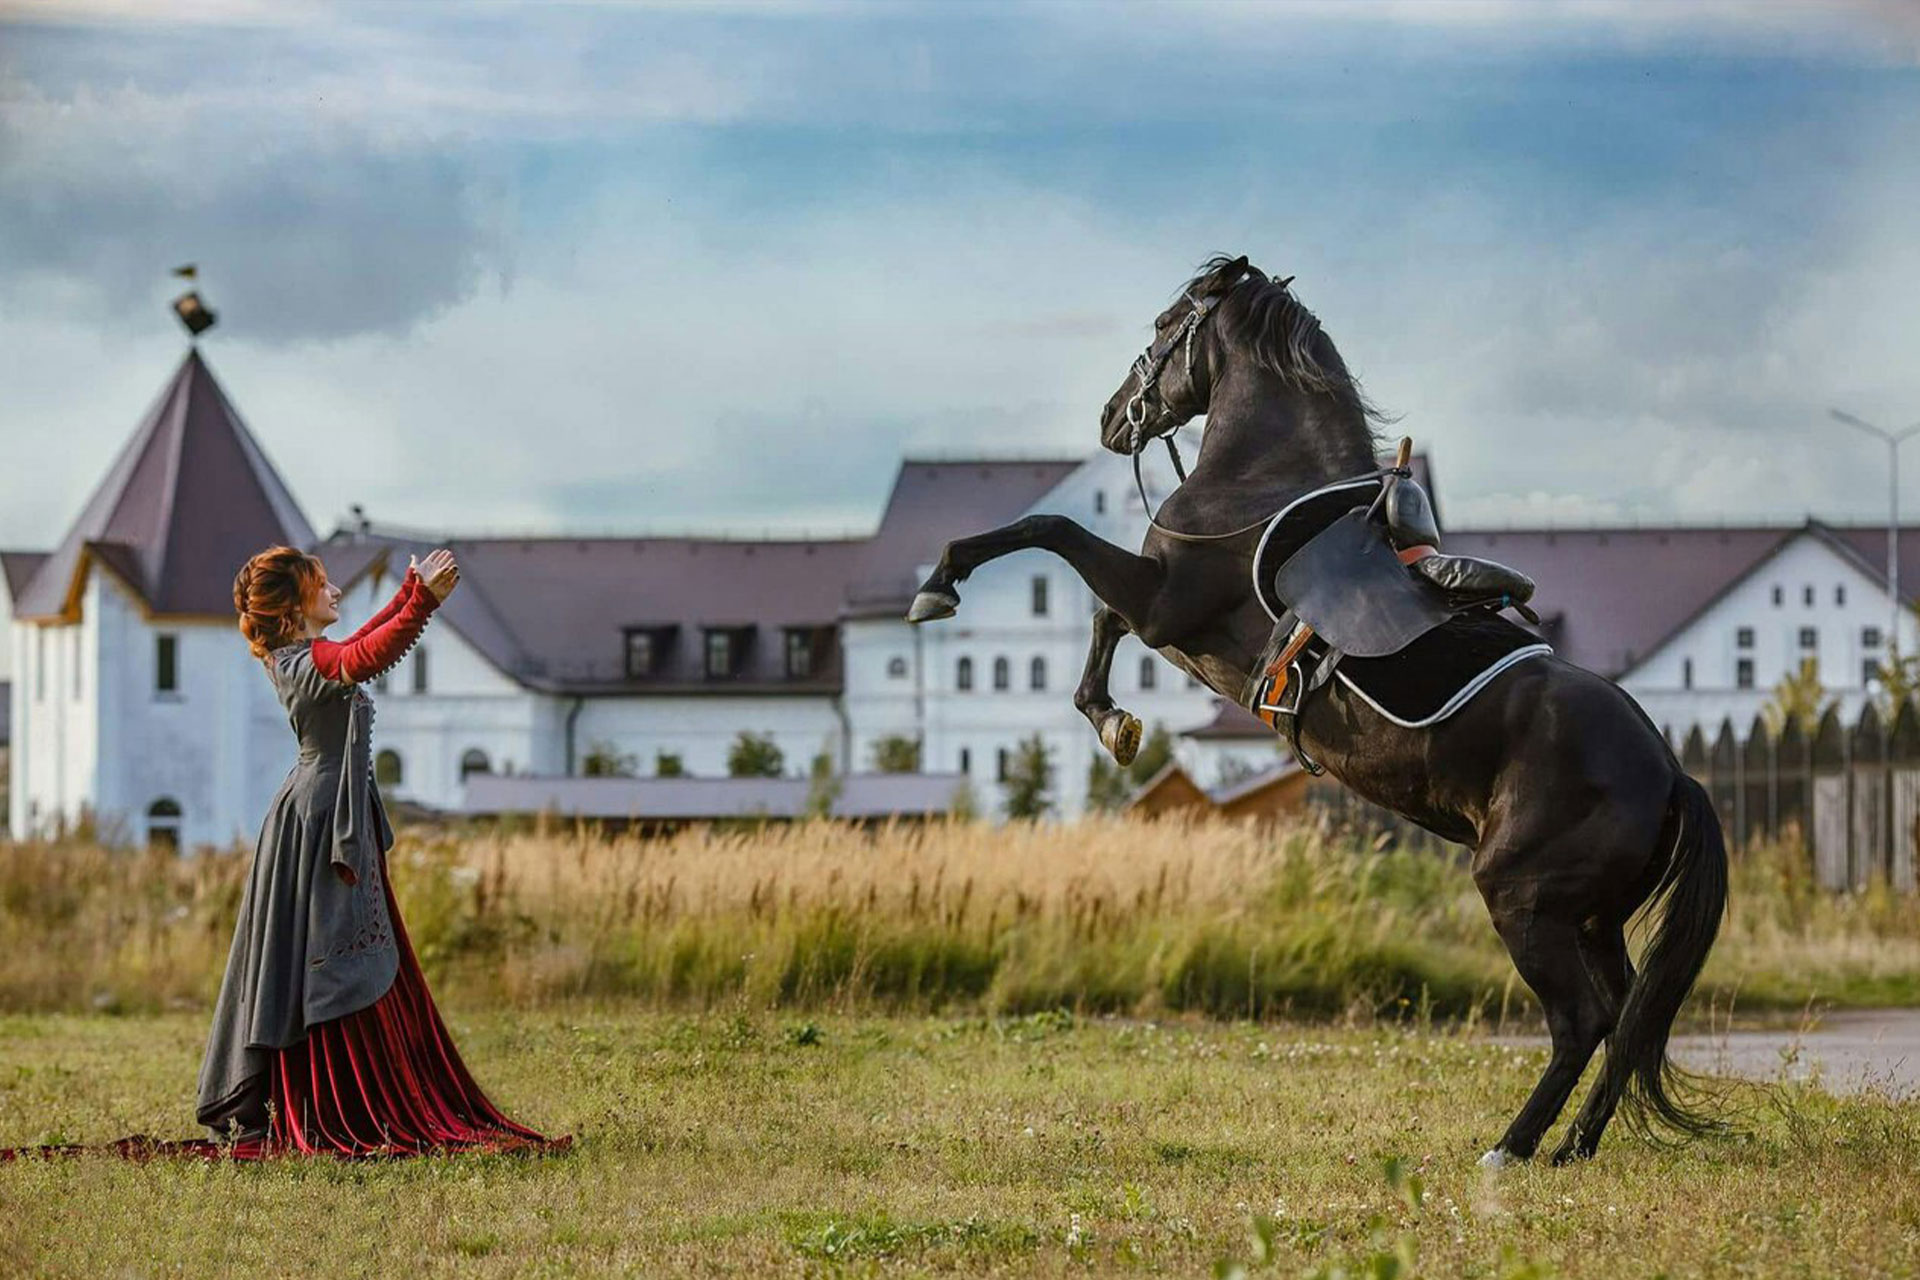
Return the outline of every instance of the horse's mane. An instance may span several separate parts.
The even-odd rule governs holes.
[[[1331,396],[1341,409],[1372,436],[1376,425],[1389,419],[1370,402],[1315,315],[1291,294],[1286,284],[1249,265],[1241,269],[1242,259],[1219,254],[1207,261],[1185,287],[1193,297],[1224,293],[1213,314],[1222,336],[1246,349],[1258,363],[1301,390]]]

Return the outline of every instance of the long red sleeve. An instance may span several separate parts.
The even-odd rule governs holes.
[[[340,643],[349,644],[366,638],[369,634],[392,618],[405,604],[412,593],[422,585],[416,569],[410,566],[392,598],[357,630]]]
[[[345,643],[316,638],[312,646],[312,658],[317,669],[328,679],[358,683],[376,678],[396,665],[417,640],[440,600],[416,578],[410,586],[403,584],[398,606],[382,610],[380,625],[364,628]]]

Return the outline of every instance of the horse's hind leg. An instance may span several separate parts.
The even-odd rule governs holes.
[[[1128,765],[1135,759],[1141,740],[1141,724],[1137,717],[1115,707],[1112,702],[1109,682],[1111,662],[1118,642],[1129,631],[1126,622],[1112,609],[1102,604],[1093,616],[1091,642],[1083,675],[1074,695],[1074,704],[1096,729],[1102,743],[1119,764]]]
[[[1495,1166],[1531,1158],[1543,1136],[1559,1114],[1611,1024],[1608,1005],[1591,981],[1580,953],[1580,931],[1575,921],[1536,911],[1530,904],[1505,909],[1495,906],[1495,923],[1520,973],[1544,1006],[1552,1047],[1550,1062],[1535,1088],[1499,1143],[1482,1158],[1483,1165]]]
[[[1633,978],[1633,970],[1622,925],[1595,921],[1582,934],[1583,955],[1589,972],[1610,1005],[1607,1031],[1608,1053],[1612,1055],[1611,1039]],[[1620,1099],[1617,1090],[1611,1087],[1605,1071],[1592,1085],[1587,1097],[1552,1161],[1557,1165],[1593,1156]],[[1624,1088],[1624,1075],[1619,1085]]]

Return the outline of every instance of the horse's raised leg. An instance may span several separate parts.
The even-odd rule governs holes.
[[[1622,926],[1595,922],[1582,932],[1583,955],[1588,971],[1610,1005],[1607,1035],[1611,1055],[1613,1033],[1633,979],[1633,970]],[[1619,1102],[1619,1094],[1610,1088],[1606,1072],[1592,1084],[1588,1096],[1552,1160],[1557,1165],[1592,1157]]]
[[[933,573],[923,582],[906,615],[909,622],[918,623],[954,616],[959,603],[958,585],[982,564],[1019,550],[1044,549],[1065,559],[1103,603],[1118,612],[1136,633],[1151,606],[1163,576],[1160,562],[1128,551],[1103,540],[1068,518],[1054,515],[1034,515],[998,529],[949,543]]]
[[[1124,766],[1132,763],[1141,743],[1141,724],[1137,717],[1115,707],[1112,702],[1109,682],[1111,662],[1118,642],[1128,632],[1127,623],[1112,609],[1102,604],[1093,617],[1091,642],[1083,675],[1074,695],[1074,705],[1096,729],[1102,743],[1118,763]]]
[[[1592,983],[1579,952],[1579,929],[1575,921],[1537,912],[1531,904],[1504,911],[1489,894],[1496,926],[1520,973],[1544,1006],[1552,1045],[1550,1062],[1529,1098],[1498,1144],[1483,1156],[1481,1164],[1493,1167],[1531,1158],[1548,1128],[1552,1125],[1612,1024],[1608,1005]]]

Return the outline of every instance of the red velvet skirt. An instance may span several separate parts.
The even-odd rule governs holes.
[[[472,1079],[434,1004],[389,887],[386,894],[400,959],[396,979],[387,993],[365,1010],[311,1027],[305,1041],[273,1053],[270,1071],[271,1120],[267,1136],[228,1144],[209,1140],[160,1141],[143,1137],[123,1138],[103,1148],[134,1159],[158,1156],[259,1159],[291,1154],[326,1155],[347,1158],[392,1157],[457,1150],[538,1154],[568,1148],[571,1137],[548,1138],[504,1116]],[[21,1156],[79,1153],[89,1148],[77,1146],[0,1150],[0,1160]]]

